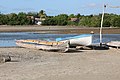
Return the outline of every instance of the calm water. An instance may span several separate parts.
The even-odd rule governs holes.
[[[15,33],[0,33],[0,47],[7,47],[16,46],[15,41],[15,40],[24,39],[36,39],[45,40],[50,39],[51,40],[55,40],[55,38],[61,37],[65,38],[63,37],[70,37],[78,35],[79,34],[41,34],[29,32],[19,32]],[[103,37],[103,42],[116,41],[120,41],[120,34],[104,34]],[[99,43],[99,34],[94,34],[93,37],[93,43]]]

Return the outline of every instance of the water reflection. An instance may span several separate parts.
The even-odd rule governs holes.
[[[36,39],[45,40],[50,39],[51,40],[55,40],[55,38],[62,37],[62,38],[66,37],[70,37],[78,35],[79,34],[43,34],[28,32],[18,32],[16,33],[0,33],[0,45],[1,47],[5,47],[16,46],[15,41],[15,40],[24,39]],[[104,34],[103,37],[103,42],[116,41],[120,41],[120,34]],[[99,34],[93,34],[93,43],[98,43],[99,41]]]

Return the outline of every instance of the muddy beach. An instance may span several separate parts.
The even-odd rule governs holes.
[[[120,75],[119,77],[120,71],[120,50],[115,49],[105,50],[80,50],[72,52],[63,53],[57,52],[52,52],[37,50],[24,48],[14,47],[10,47],[2,48],[1,46],[0,51],[0,55],[5,56],[9,56],[11,57],[11,61],[5,62],[1,62],[0,65],[0,80],[120,80]],[[86,28],[82,28],[82,29],[78,27],[74,28],[75,27],[69,27],[69,29],[63,26],[59,27],[41,26],[24,26],[26,27],[21,26],[15,27],[17,26],[0,26],[0,32],[30,32],[49,33],[59,33],[70,34],[74,33],[78,34],[85,33],[90,33],[91,30],[95,32],[93,33],[99,33],[99,29],[93,28],[87,29],[86,31]],[[109,31],[102,31],[105,33],[120,34],[120,29],[115,29],[117,28],[112,29],[104,28]]]
[[[56,34],[54,33],[61,34],[80,34],[84,33],[87,34],[91,33],[91,31],[95,33],[95,34],[99,34],[99,28],[95,28],[91,27],[93,28],[86,27],[72,26],[43,26],[32,25],[28,26],[0,26],[0,32],[31,32],[46,33],[52,33]],[[103,29],[102,33],[105,34],[120,34],[120,28],[111,28],[107,27],[109,28],[103,28]]]

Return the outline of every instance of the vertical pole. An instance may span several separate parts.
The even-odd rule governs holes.
[[[106,6],[107,5],[104,5],[103,10],[101,22],[100,33],[100,46],[102,46],[102,29],[103,25],[104,13]]]

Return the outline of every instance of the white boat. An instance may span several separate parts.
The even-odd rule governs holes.
[[[113,47],[120,48],[120,41],[110,41],[112,42],[108,42],[107,44],[109,47]]]
[[[56,41],[62,41],[60,42],[69,41],[69,45],[72,46],[88,46],[92,44],[92,34],[84,34],[80,35],[71,37],[61,38],[56,38]]]

